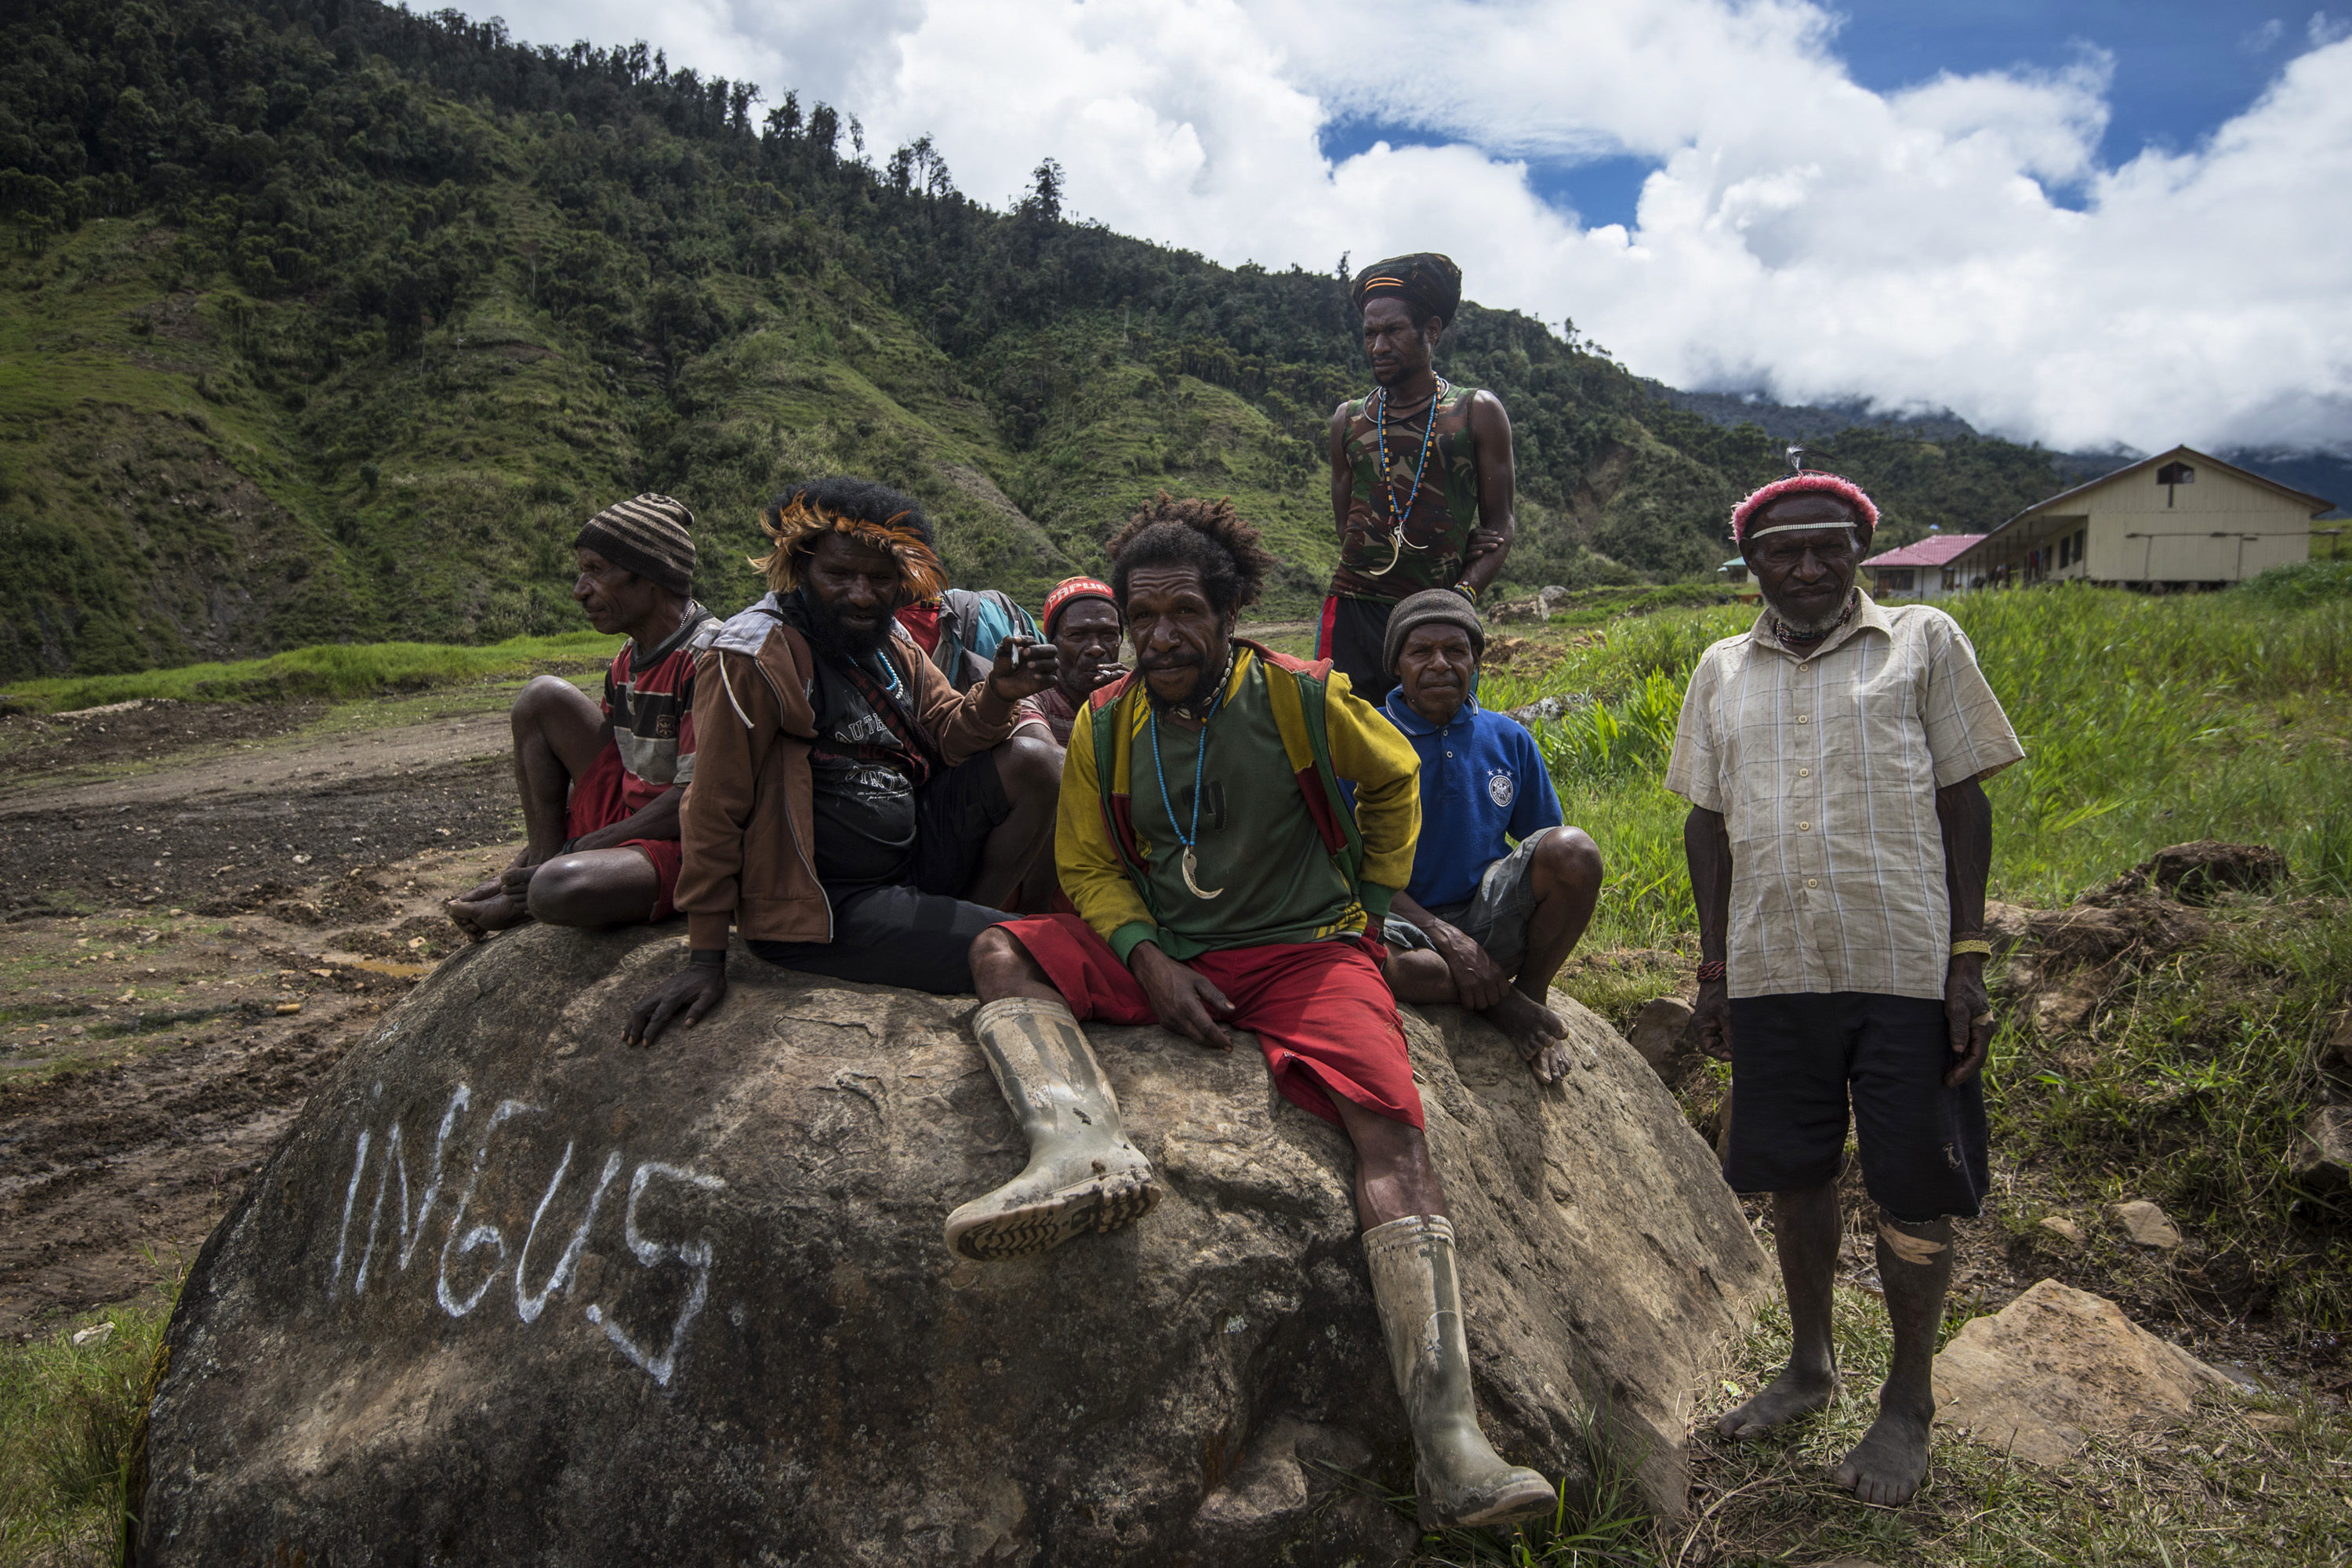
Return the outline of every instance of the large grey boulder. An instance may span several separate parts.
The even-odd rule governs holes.
[[[148,1437],[141,1562],[970,1563],[1377,1563],[1409,1554],[1412,1528],[1345,1478],[1411,1491],[1411,1456],[1355,1237],[1348,1149],[1336,1131],[1280,1100],[1255,1048],[1211,1054],[1152,1027],[1091,1031],[1134,1138],[1167,1178],[1170,1195],[1143,1223],[1020,1263],[982,1267],[945,1251],[943,1215],[1020,1167],[1024,1148],[964,1024],[973,1002],[823,982],[738,956],[724,1008],[646,1051],[620,1044],[627,1007],[683,957],[677,935],[521,930],[451,959],[343,1059],[197,1259],[173,1320]],[[1580,1449],[1580,1406],[1601,1408],[1658,1507],[1680,1504],[1685,1410],[1768,1279],[1738,1207],[1654,1074],[1597,1017],[1559,997],[1582,1062],[1565,1085],[1541,1089],[1489,1027],[1450,1008],[1408,1022],[1437,1159],[1453,1196],[1482,1409],[1503,1453],[1556,1474]]]

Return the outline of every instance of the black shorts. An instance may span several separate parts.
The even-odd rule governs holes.
[[[780,965],[835,979],[895,985],[944,994],[969,994],[973,988],[968,952],[982,931],[1016,917],[1003,911],[963,901],[959,896],[976,874],[989,835],[1012,811],[992,752],[983,752],[957,766],[936,773],[917,794],[917,843],[906,881],[889,885],[826,889],[835,928],[831,942],[747,942],[753,955]]]
[[[1334,594],[1326,598],[1316,648],[1316,658],[1330,659],[1335,668],[1349,676],[1354,694],[1378,708],[1399,682],[1381,664],[1386,626],[1396,605],[1392,603],[1349,597]]]
[[[1953,1061],[1942,1001],[1858,993],[1780,994],[1730,1000],[1733,1064],[1731,1129],[1722,1173],[1736,1192],[1757,1193],[1807,1189],[1834,1179],[1842,1172],[1850,1107],[1865,1185],[1873,1200],[1894,1219],[1908,1223],[1978,1215],[1988,1186],[1988,1132],[1980,1074],[1955,1090],[1945,1089],[1941,1079]]]

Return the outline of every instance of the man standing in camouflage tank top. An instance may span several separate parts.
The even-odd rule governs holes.
[[[1423,253],[1380,261],[1357,276],[1352,289],[1376,385],[1370,395],[1341,404],[1329,425],[1330,491],[1342,552],[1323,611],[1316,654],[1349,676],[1354,691],[1377,706],[1396,684],[1381,659],[1386,621],[1398,602],[1427,588],[1452,589],[1475,602],[1503,568],[1514,532],[1514,476],[1510,425],[1502,405],[1491,392],[1451,385],[1432,368],[1438,339],[1460,306],[1461,273],[1448,257]]]

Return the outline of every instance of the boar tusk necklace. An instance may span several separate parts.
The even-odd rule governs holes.
[[[1150,715],[1150,730],[1156,774],[1167,815],[1183,849],[1179,868],[1187,889],[1196,898],[1206,901],[1221,896],[1224,889],[1204,889],[1198,884],[1195,848],[1199,835],[1199,820],[1209,721],[1223,700],[1222,681],[1217,696],[1212,699],[1204,712],[1196,752],[1196,774],[1189,833],[1178,821],[1166,784],[1160,753],[1156,709]]]

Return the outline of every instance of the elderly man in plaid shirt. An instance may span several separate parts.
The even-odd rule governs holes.
[[[1723,1173],[1736,1191],[1772,1193],[1775,1238],[1790,1303],[1793,1353],[1776,1381],[1719,1422],[1724,1436],[1750,1436],[1830,1403],[1838,1386],[1830,1311],[1841,1225],[1837,1193],[1851,1108],[1865,1185],[1878,1209],[1876,1257],[1895,1344],[1877,1420],[1831,1478],[1869,1503],[1901,1504],[1927,1476],[1933,1403],[1929,1369],[1951,1268],[1952,1216],[1976,1216],[1987,1184],[1987,1129],[1979,1075],[1991,1033],[1984,984],[1983,901],[1990,858],[1990,811],[1980,783],[2023,754],[1959,627],[1943,612],[1918,605],[1883,609],[1854,584],[1877,510],[1858,488],[1832,475],[1801,472],[1748,495],[1734,511],[1733,534],[1766,602],[1751,630],[1710,647],[1693,673],[1665,783],[1692,804],[1685,836],[1703,944],[1696,1019],[1707,1050],[1733,1062],[1732,1114]]]

